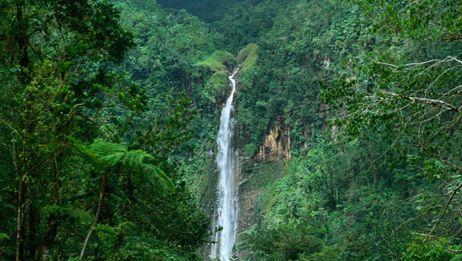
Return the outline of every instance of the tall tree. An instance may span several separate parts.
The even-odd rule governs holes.
[[[87,140],[89,132],[80,132],[77,122],[89,122],[89,118],[84,112],[84,108],[95,108],[91,101],[103,82],[104,69],[105,63],[121,60],[125,51],[131,46],[131,35],[122,29],[118,22],[118,13],[108,2],[90,1],[5,1],[2,7],[4,15],[1,23],[5,33],[2,38],[3,51],[9,56],[2,56],[1,65],[2,82],[5,87],[2,91],[2,112],[1,119],[3,128],[2,137],[7,146],[4,150],[12,155],[8,158],[14,164],[9,164],[8,171],[17,181],[16,260],[37,257],[38,222],[40,218],[38,197],[52,184],[57,185],[56,181],[61,174],[60,165],[70,146],[67,137],[77,135]],[[52,201],[59,202],[59,195],[55,194]],[[59,186],[52,189],[58,194]]]

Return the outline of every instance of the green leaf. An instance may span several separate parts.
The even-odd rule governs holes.
[[[119,166],[140,175],[151,184],[155,186],[159,184],[166,190],[170,192],[176,190],[173,181],[169,178],[165,172],[148,162],[155,160],[153,156],[146,152],[141,150],[128,150],[127,147],[121,144],[113,143],[102,141],[98,141],[88,146],[85,146],[77,143],[76,147],[84,154],[88,156],[93,162],[96,167],[103,168],[112,168],[116,166]],[[102,167],[101,165],[105,166],[107,167]]]

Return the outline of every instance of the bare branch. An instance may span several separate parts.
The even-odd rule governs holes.
[[[448,57],[450,60],[451,61],[456,61],[458,63],[462,64],[462,60],[460,60],[457,58],[452,56],[448,56]]]
[[[417,103],[422,103],[430,105],[437,107],[456,112],[460,112],[460,108],[457,108],[457,107],[442,100],[441,100],[426,98],[411,96],[407,96],[388,91],[383,91],[380,93],[395,97],[398,97],[404,99],[409,100],[414,103],[419,102]]]
[[[462,183],[460,183],[452,192],[450,196],[445,205],[441,211],[439,216],[437,220],[429,234],[430,235],[433,233],[441,221],[441,220],[449,205],[452,201],[453,200],[455,195],[462,187]]]
[[[392,67],[396,69],[408,67],[417,67],[430,64],[434,64],[430,67],[433,67],[434,65],[438,65],[442,63],[445,63],[454,61],[460,64],[462,64],[462,60],[452,56],[449,56],[443,59],[433,59],[426,61],[409,63],[401,65],[397,65],[389,63],[378,61],[374,59],[368,57],[368,59],[378,64],[387,66]]]
[[[367,58],[377,64],[383,65],[395,68],[395,69],[399,69],[401,66],[396,65],[388,63],[378,61],[368,57]]]

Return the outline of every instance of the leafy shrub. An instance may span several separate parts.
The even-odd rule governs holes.
[[[430,238],[426,236],[420,235],[415,235],[413,239],[409,244],[403,256],[403,260],[407,261],[423,260],[433,260],[438,261],[450,260],[454,255],[449,252],[448,250],[450,247],[449,241],[445,238]]]

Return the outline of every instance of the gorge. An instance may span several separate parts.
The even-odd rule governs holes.
[[[458,0],[120,0],[2,0],[0,10],[0,260],[106,260],[201,261],[358,260],[451,261],[462,260],[462,3]]]

